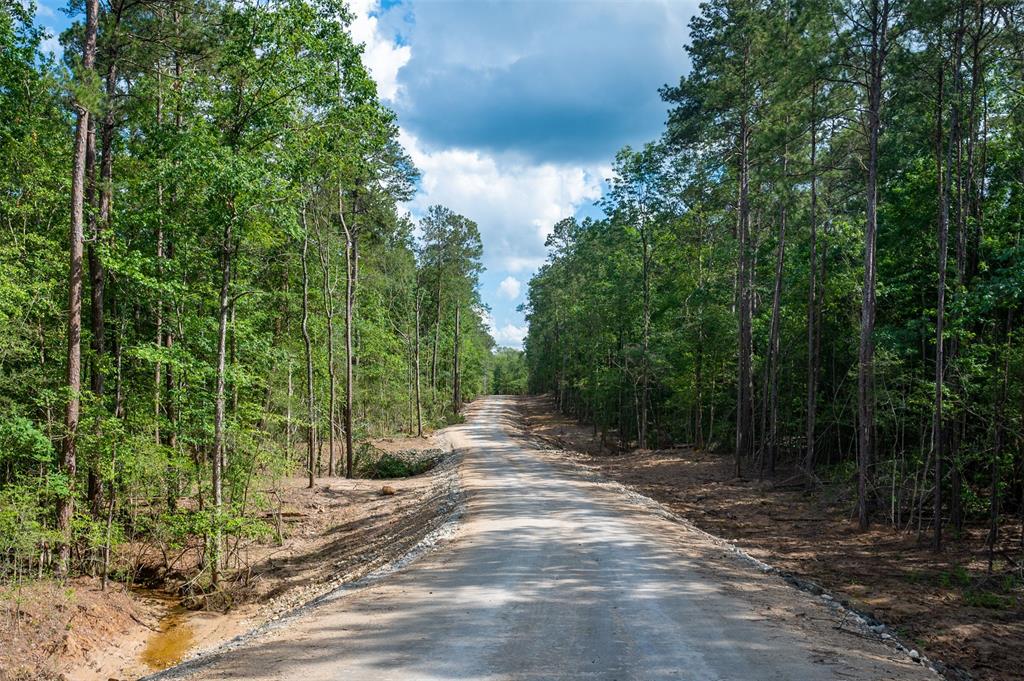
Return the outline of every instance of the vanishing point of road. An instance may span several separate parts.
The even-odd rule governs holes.
[[[324,604],[195,670],[193,679],[383,680],[531,679],[638,680],[679,679],[713,681],[936,679],[934,674],[880,643],[847,628],[822,599],[797,591],[739,559],[699,532],[632,502],[622,490],[561,462],[513,434],[515,416],[513,398],[492,397],[476,402],[466,423],[448,430],[453,445],[462,451],[461,485],[466,495],[465,514],[455,538],[388,578]]]

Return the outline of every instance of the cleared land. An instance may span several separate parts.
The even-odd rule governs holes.
[[[464,458],[461,484],[467,496],[465,520],[454,540],[393,577],[311,611],[243,647],[212,657],[207,664],[181,671],[204,679],[574,679],[865,679],[932,679],[934,674],[870,635],[823,599],[792,589],[778,577],[764,574],[692,526],[666,518],[660,510],[530,444],[519,432],[515,398],[489,398],[473,403],[466,424],[447,433]]]
[[[976,679],[1006,681],[1024,679],[1024,592],[1021,581],[1005,571],[1008,555],[1021,562],[1020,525],[1011,517],[1002,531],[1004,553],[997,556],[997,574],[988,577],[983,528],[969,528],[961,541],[950,541],[938,556],[913,533],[902,533],[880,523],[867,533],[858,532],[850,512],[853,502],[844,483],[813,497],[805,494],[794,471],[784,470],[764,481],[735,478],[732,457],[685,448],[617,453],[604,450],[590,428],[558,415],[550,398],[529,396],[516,401],[526,431],[540,446],[550,448],[559,458],[576,463],[651,497],[708,532],[730,540],[758,559],[824,586],[860,609],[893,626],[903,639],[928,655],[969,672]]]

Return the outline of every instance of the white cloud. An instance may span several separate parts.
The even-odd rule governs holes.
[[[38,2],[35,6],[35,9],[37,17],[54,18],[57,16],[55,10],[42,2]],[[30,0],[22,0],[22,5],[26,7],[30,6]]]
[[[498,345],[522,349],[525,337],[528,331],[528,327],[524,326],[519,326],[509,323],[498,329],[493,335]]]
[[[52,53],[58,60],[63,54],[63,47],[59,41],[60,40],[51,33],[41,40],[40,45],[40,51],[44,54]]]
[[[392,37],[382,35],[377,14],[380,10],[380,0],[349,0],[348,5],[354,16],[350,29],[353,38],[356,42],[365,44],[363,62],[378,85],[378,93],[383,101],[394,102],[399,96],[401,91],[398,82],[398,73],[411,59],[411,48],[407,45],[398,45]]]
[[[500,282],[498,289],[498,293],[503,296],[512,301],[516,300],[519,297],[521,289],[521,282],[513,276],[508,276]]]
[[[500,346],[511,347],[522,350],[523,342],[528,331],[528,327],[524,325],[520,326],[512,323],[506,323],[499,329],[494,317],[488,310],[480,310],[481,317],[487,327],[490,334],[495,341]]]
[[[483,239],[486,265],[490,268],[508,272],[532,271],[543,262],[545,255],[544,241],[557,221],[574,214],[580,206],[598,199],[602,192],[602,178],[610,173],[606,166],[585,167],[580,165],[547,163],[533,164],[512,158],[494,156],[484,151],[453,148],[426,150],[413,135],[403,130],[401,141],[422,174],[420,191],[407,207],[415,214],[422,214],[429,205],[441,204],[474,220],[479,225]]]
[[[556,222],[577,213],[580,208],[601,198],[602,178],[610,176],[610,167],[547,163],[537,164],[506,156],[496,156],[485,151],[455,148],[426,149],[414,135],[402,130],[401,142],[422,174],[418,193],[406,207],[415,216],[422,215],[429,205],[441,204],[475,221],[480,228],[484,249],[485,277],[494,277],[488,287],[490,303],[502,319],[500,327],[493,318],[485,318],[492,336],[499,345],[521,348],[528,328],[514,308],[514,302],[522,292],[523,284],[544,261],[546,255],[545,240]]]
[[[626,143],[637,146],[658,136],[663,130],[667,106],[657,93],[664,84],[677,82],[689,63],[683,45],[687,41],[689,17],[697,10],[698,0],[622,0],[614,2],[487,0],[404,0],[401,12],[393,4],[379,19],[413,48],[411,59],[399,75],[403,93],[397,109],[404,126],[428,147],[484,149],[497,154],[510,153],[528,156],[538,162],[573,163],[606,163]]]

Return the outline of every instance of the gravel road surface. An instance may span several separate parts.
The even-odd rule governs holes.
[[[933,680],[937,676],[848,624],[819,598],[792,589],[775,576],[765,575],[698,532],[635,504],[620,490],[559,461],[555,453],[540,451],[515,434],[516,418],[511,398],[492,397],[474,403],[466,423],[449,431],[453,444],[465,453],[461,481],[466,497],[466,512],[456,538],[391,577],[326,604],[194,671],[193,678],[215,679],[380,680],[500,679],[713,680]]]

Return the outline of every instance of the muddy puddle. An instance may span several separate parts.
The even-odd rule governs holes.
[[[182,661],[194,643],[195,634],[189,619],[191,612],[179,604],[176,599],[170,599],[165,596],[158,596],[148,592],[149,597],[158,599],[166,605],[168,611],[159,619],[158,630],[150,635],[140,656],[140,660],[150,668],[156,670],[164,669]]]

